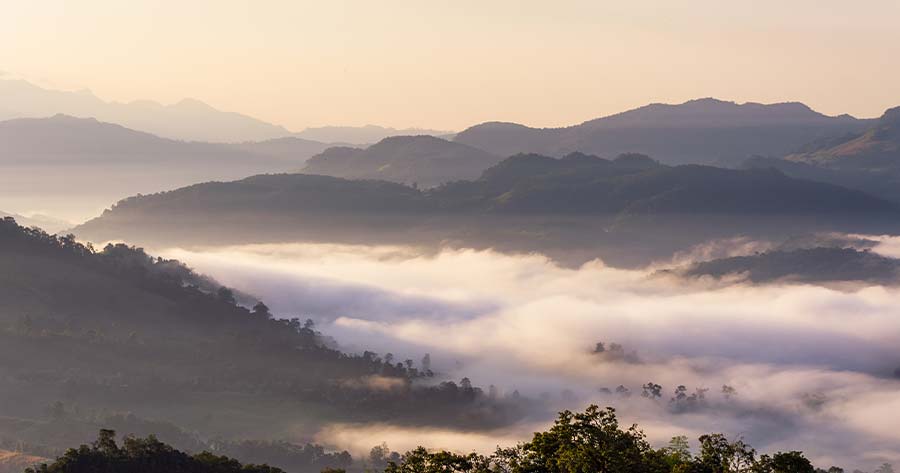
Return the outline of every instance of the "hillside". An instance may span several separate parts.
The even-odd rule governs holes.
[[[560,156],[577,151],[607,157],[629,152],[649,154],[667,164],[701,163],[736,163],[753,155],[783,156],[811,141],[829,136],[860,132],[868,126],[870,122],[847,116],[831,117],[820,114],[799,103],[765,104],[748,103],[740,104],[712,99],[699,99],[677,105],[653,104],[569,127],[539,129],[511,123],[487,123],[474,126],[459,133],[454,140],[502,156],[525,152]]]
[[[644,258],[665,256],[668,252],[712,237],[743,233],[848,230],[863,231],[874,225],[885,231],[900,222],[896,206],[863,193],[823,183],[794,179],[772,170],[733,170],[694,165],[667,167],[641,155],[624,155],[613,161],[575,153],[561,160],[538,155],[516,155],[485,171],[477,181],[459,181],[425,191],[382,181],[356,181],[315,175],[261,175],[234,182],[200,184],[168,192],[128,198],[74,230],[80,237],[95,241],[122,239],[150,244],[227,243],[274,241],[311,241],[488,247],[516,251],[577,252],[579,259],[607,255],[611,262],[633,262],[632,251]]]
[[[262,303],[250,309],[235,304],[233,292],[173,261],[151,257],[142,250],[118,244],[96,251],[67,237],[58,238],[20,227],[11,219],[0,220],[0,357],[19,360],[0,367],[0,442],[27,446],[32,453],[41,455],[88,439],[97,428],[116,428],[124,433],[155,434],[184,448],[202,448],[214,437],[220,447],[242,440],[273,441],[299,435],[309,438],[325,421],[384,421],[471,427],[494,426],[517,419],[528,400],[489,399],[477,388],[458,389],[454,383],[438,384],[428,369],[384,363],[374,352],[357,355],[342,353],[308,321],[275,319]],[[260,448],[288,451],[287,447],[263,443],[243,445],[244,459]],[[393,386],[390,390],[374,387],[377,380]]]
[[[886,111],[871,127],[861,133],[844,135],[827,140],[820,140],[809,143],[796,152],[788,155],[782,159],[774,158],[755,158],[748,160],[742,165],[746,168],[775,168],[792,176],[837,184],[861,190],[900,203],[900,106]]]
[[[803,153],[791,154],[785,158],[790,161],[817,164],[836,169],[848,168],[853,169],[865,169],[874,171],[883,170],[896,170],[900,165],[900,106],[886,111],[873,126],[859,136],[849,135],[843,140],[822,143],[822,146]]]
[[[46,117],[63,114],[115,123],[134,129],[173,139],[194,141],[229,142],[256,141],[288,136],[290,132],[284,128],[238,113],[220,111],[200,101],[188,99],[169,105],[165,105],[150,101],[137,101],[126,103],[104,101],[89,91],[70,92],[46,89],[21,80],[0,80],[0,95],[3,105],[0,120],[24,117]]]
[[[402,136],[387,138],[365,149],[359,149],[343,147],[329,149],[311,158],[301,172],[309,174],[318,174],[353,179],[377,179],[429,187],[456,180],[470,180],[478,178],[484,170],[499,162],[501,158],[468,146],[425,135],[419,136]]]
[[[234,179],[264,172],[282,172],[295,167],[302,162],[303,155],[281,155],[271,150],[272,144],[244,145],[240,147],[218,144],[177,141],[87,118],[57,115],[49,118],[23,118],[0,122],[0,199],[4,204],[4,210],[22,213],[34,210],[72,220],[79,220],[98,211],[111,202],[129,195],[175,188],[201,181]]]

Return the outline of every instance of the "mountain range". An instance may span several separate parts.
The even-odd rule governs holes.
[[[119,124],[126,127],[173,139],[215,142],[225,142],[256,141],[287,136],[291,134],[287,129],[238,113],[220,111],[198,100],[188,99],[169,105],[143,100],[126,103],[104,101],[87,90],[71,92],[46,89],[22,80],[0,80],[0,95],[3,101],[3,111],[0,115],[0,119],[24,117],[47,117],[59,114],[64,114]]]
[[[135,193],[155,192],[209,180],[230,180],[264,172],[284,172],[296,168],[310,156],[325,149],[330,145],[293,138],[281,138],[260,142],[247,142],[234,145],[173,140],[88,118],[56,115],[48,118],[20,118],[0,122],[0,201],[8,211],[42,213],[73,220],[83,219],[101,210],[111,202]]]
[[[761,104],[755,103],[740,104],[708,98],[689,101],[679,105],[653,104],[565,128],[533,128],[513,123],[489,122],[474,126],[457,134],[454,140],[495,154],[506,156],[521,152],[531,152],[555,156],[561,156],[575,151],[612,157],[629,151],[648,154],[667,164],[702,163],[735,164],[753,155],[782,157],[812,141],[826,137],[860,132],[870,125],[870,121],[857,119],[848,115],[832,117],[821,114],[800,103]]]
[[[62,114],[114,123],[130,128],[177,140],[231,143],[250,141],[262,141],[293,136],[303,140],[356,145],[371,144],[390,136],[421,134],[439,136],[452,136],[452,132],[417,128],[397,129],[372,125],[358,127],[340,126],[312,127],[293,133],[284,127],[238,113],[222,111],[196,99],[184,99],[175,103],[166,105],[150,100],[138,100],[127,103],[104,101],[88,90],[74,91],[63,91],[43,88],[23,80],[0,80],[0,97],[2,101],[0,108],[0,121],[15,118],[39,118]]]
[[[79,237],[94,241],[125,240],[144,244],[239,243],[270,241],[327,241],[332,242],[440,245],[458,243],[462,246],[531,251],[577,250],[582,257],[616,250],[610,261],[633,262],[715,237],[744,232],[794,232],[800,229],[828,230],[849,227],[861,231],[869,224],[894,225],[900,223],[898,206],[862,192],[833,185],[792,178],[773,170],[735,170],[696,165],[666,166],[643,155],[625,154],[612,161],[576,152],[561,159],[531,154],[513,156],[486,170],[478,180],[454,182],[426,190],[383,181],[346,179],[304,174],[259,175],[237,181],[198,184],[173,191],[127,198],[74,230]],[[629,250],[642,255],[631,259]]]

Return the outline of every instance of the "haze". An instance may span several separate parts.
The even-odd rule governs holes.
[[[748,473],[893,473],[900,460],[900,3],[896,0],[844,1],[485,0],[376,2],[359,0],[0,1],[0,116],[0,473],[400,473]]]
[[[896,26],[900,4],[891,0],[860,1],[852,5],[836,0],[725,2],[704,0],[690,2],[569,0],[557,2],[504,0],[443,2],[293,1],[155,1],[111,2],[103,0],[18,2],[6,1],[0,21],[0,68],[7,78],[22,78],[52,89],[75,90],[88,88],[107,101],[153,100],[168,104],[190,96],[222,109],[237,111],[298,131],[308,126],[377,124],[398,127],[417,126],[456,130],[487,120],[513,121],[534,126],[563,126],[654,102],[674,103],[705,96],[760,102],[801,101],[824,113],[876,117],[900,95],[900,31]]]

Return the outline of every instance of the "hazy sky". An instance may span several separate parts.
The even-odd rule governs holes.
[[[876,117],[888,106],[900,105],[900,0],[755,0],[751,1],[591,0],[534,1],[530,0],[326,0],[130,0],[0,0],[0,68],[10,77],[24,78],[43,86],[65,89],[89,88],[106,100],[152,99],[166,103],[190,96],[227,110],[239,111],[295,129],[326,124],[377,124],[458,129],[484,120],[510,120],[538,126],[570,124],[652,102],[677,102],[708,95],[742,102],[800,100],[825,113]]]

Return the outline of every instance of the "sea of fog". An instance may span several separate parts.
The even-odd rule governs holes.
[[[710,431],[743,438],[760,451],[803,450],[820,466],[871,469],[883,462],[900,462],[900,380],[894,374],[900,363],[900,290],[881,286],[835,289],[809,285],[752,286],[705,280],[686,281],[654,274],[655,269],[619,270],[594,261],[572,270],[539,255],[509,255],[488,251],[452,250],[422,255],[408,248],[301,244],[224,246],[202,250],[167,249],[160,252],[264,300],[281,317],[314,318],[319,330],[335,338],[343,350],[392,352],[397,360],[419,360],[427,352],[443,379],[470,378],[475,385],[547,399],[547,416],[493,432],[460,432],[428,427],[413,429],[389,425],[330,425],[318,432],[317,441],[358,452],[384,439],[395,451],[425,445],[484,452],[525,439],[548,424],[555,409],[583,409],[588,403],[615,406],[624,424],[638,423],[657,447],[674,435],[696,436]],[[705,388],[703,405],[669,402],[680,384],[691,394]],[[662,385],[662,397],[653,401],[641,396],[641,386],[649,382]],[[900,254],[898,241],[885,240],[875,251]],[[735,241],[734,248],[759,249],[750,242]],[[614,393],[619,385],[629,388],[631,396]],[[592,353],[599,341],[608,349],[602,354]],[[696,252],[708,256],[709,247]]]

